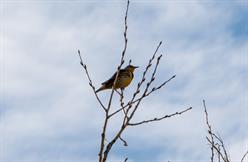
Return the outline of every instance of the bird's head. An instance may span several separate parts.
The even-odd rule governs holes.
[[[134,72],[135,69],[139,67],[138,66],[128,65],[129,66],[125,67],[125,69],[131,72]]]

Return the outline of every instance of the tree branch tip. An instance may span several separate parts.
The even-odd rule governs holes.
[[[241,160],[241,162],[243,162],[243,161],[248,154],[248,150],[243,156]]]
[[[162,41],[160,41],[159,45],[163,44],[162,43]]]
[[[124,162],[127,162],[128,158],[125,158]]]
[[[129,62],[129,66],[131,64],[132,60],[130,58]]]
[[[157,59],[157,65],[159,63],[162,56],[161,54]]]
[[[80,54],[80,50],[78,48],[78,54]]]

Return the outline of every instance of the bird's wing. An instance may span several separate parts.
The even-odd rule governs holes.
[[[113,83],[115,79],[117,72],[115,72],[113,76],[109,79],[106,81],[101,84],[103,85]],[[120,73],[124,72],[123,68],[122,70],[121,68]],[[120,75],[120,74],[119,73],[119,75]]]
[[[103,85],[113,82],[114,82],[116,75],[116,73],[114,73],[114,74],[111,78],[101,84]]]

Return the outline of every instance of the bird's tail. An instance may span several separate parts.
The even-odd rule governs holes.
[[[107,88],[104,87],[106,86],[101,86],[100,88],[96,90],[96,94],[97,93]]]

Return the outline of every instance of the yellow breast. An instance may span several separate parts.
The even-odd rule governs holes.
[[[124,74],[120,74],[120,76],[119,76],[117,81],[116,84],[115,88],[117,89],[120,88],[124,88],[128,86],[131,82],[133,78],[133,74],[130,72],[128,72]]]

